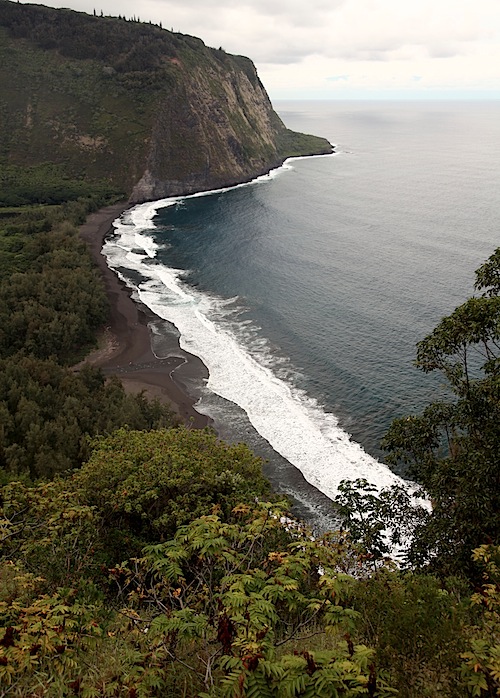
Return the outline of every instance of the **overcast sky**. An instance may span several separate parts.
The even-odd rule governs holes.
[[[46,0],[42,4],[114,15],[139,16],[142,21],[161,22],[164,28],[199,36],[208,45],[250,57],[254,62],[271,99],[306,98],[322,99],[379,98],[500,98],[500,0],[140,0]]]

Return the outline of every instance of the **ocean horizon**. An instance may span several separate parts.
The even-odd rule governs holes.
[[[191,386],[200,397],[198,409],[212,417],[221,436],[231,441],[244,441],[269,461],[265,468],[275,487],[295,497],[306,516],[328,516],[326,498],[334,497],[341,480],[362,477],[383,488],[400,480],[383,463],[379,442],[393,419],[420,410],[444,391],[440,377],[426,376],[412,367],[416,345],[440,320],[473,293],[474,270],[499,246],[500,214],[496,184],[500,170],[500,102],[454,102],[277,102],[274,106],[289,128],[326,137],[336,146],[334,155],[288,160],[283,167],[251,183],[224,190],[139,205],[123,215],[103,248],[109,265],[133,288],[134,295],[161,319],[152,326],[154,352],[161,357],[167,335],[178,334],[182,348],[202,358],[210,373],[208,383]],[[292,475],[296,467],[312,487]]]

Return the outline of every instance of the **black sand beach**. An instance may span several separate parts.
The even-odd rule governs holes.
[[[107,265],[101,251],[105,237],[111,230],[113,221],[127,208],[127,203],[123,202],[103,208],[89,216],[80,229],[81,238],[89,245],[91,254],[102,275],[111,307],[109,325],[104,332],[100,347],[86,358],[87,362],[99,367],[108,375],[118,375],[126,390],[130,392],[144,391],[148,397],[157,398],[169,404],[185,423],[195,428],[202,428],[210,424],[210,419],[196,411],[194,405],[197,399],[186,392],[184,380],[194,377],[207,378],[208,373],[203,363],[196,357],[176,346],[170,357],[158,360],[151,349],[151,332],[148,324],[156,318],[151,311],[132,299],[130,290]]]

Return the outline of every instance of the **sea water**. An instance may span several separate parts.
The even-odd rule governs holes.
[[[290,160],[281,168],[252,183],[230,189],[140,205],[122,216],[103,250],[110,264],[134,290],[137,297],[165,321],[154,324],[154,350],[161,357],[163,336],[176,331],[183,348],[201,358],[210,371],[208,384],[190,386],[200,397],[198,409],[212,416],[219,433],[227,439],[245,441],[268,460],[266,471],[276,487],[294,496],[306,510],[326,507],[314,488],[331,499],[343,479],[365,478],[381,488],[399,480],[384,464],[379,444],[393,418],[420,410],[444,391],[439,377],[425,376],[412,366],[416,345],[442,317],[473,293],[474,271],[500,243],[500,102],[469,103],[447,102],[281,102],[275,106],[289,128],[326,137],[336,146],[334,155]]]

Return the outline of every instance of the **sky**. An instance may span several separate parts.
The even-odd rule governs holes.
[[[500,99],[500,0],[140,0],[42,0],[41,4],[101,14],[134,17],[160,24],[165,28],[200,37],[207,45],[250,57],[256,65],[260,77],[272,99]]]

